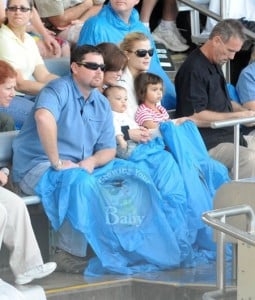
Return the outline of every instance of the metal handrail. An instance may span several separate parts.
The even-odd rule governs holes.
[[[213,12],[207,8],[203,5],[197,3],[190,0],[178,0],[178,1],[183,3],[188,6],[198,11],[203,14],[216,20],[217,21],[221,21],[222,19],[222,17],[220,15]]]
[[[255,246],[255,215],[253,209],[248,205],[239,205],[231,207],[219,209],[208,212],[203,213],[202,218],[204,222],[216,229],[235,238],[251,245]],[[248,228],[246,232],[237,228],[224,222],[222,222],[222,218],[239,215],[241,214],[245,214],[247,218],[248,222]]]
[[[217,21],[219,21],[223,20],[223,16],[220,15],[213,12],[206,8],[202,5],[197,3],[190,0],[177,0],[192,8],[198,11],[208,17],[210,17]],[[244,33],[250,38],[254,40],[255,40],[255,33],[251,31],[246,28],[244,28]]]
[[[202,216],[203,221],[219,231],[219,233],[217,236],[217,284],[218,290],[208,292],[203,295],[203,299],[206,300],[218,298],[226,293],[230,296],[236,292],[236,288],[230,288],[226,289],[225,282],[225,241],[224,243],[225,233],[231,236],[248,244],[255,246],[255,215],[253,209],[248,205],[239,205],[232,207],[219,209],[207,212],[205,212]],[[226,217],[235,216],[241,214],[245,214],[247,218],[248,222],[248,226],[247,231],[243,231],[228,224],[226,224]]]
[[[234,126],[239,124],[243,124],[254,123],[255,125],[255,117],[246,117],[244,118],[240,118],[230,119],[226,120],[218,121],[211,122],[211,127],[214,128],[218,128]]]
[[[211,122],[211,127],[216,129],[219,128],[234,126],[234,144],[235,148],[234,153],[234,160],[233,177],[234,181],[239,179],[239,149],[240,129],[240,125],[246,124],[251,123],[249,124],[255,123],[255,117],[247,117],[245,118],[231,119],[227,120],[217,121]]]

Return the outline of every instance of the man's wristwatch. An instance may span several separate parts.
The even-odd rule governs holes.
[[[100,5],[104,3],[106,1],[104,0],[93,0],[93,4],[96,5]]]
[[[58,163],[52,164],[52,167],[56,170],[60,170],[62,168],[63,164],[62,160],[60,159],[56,162]]]

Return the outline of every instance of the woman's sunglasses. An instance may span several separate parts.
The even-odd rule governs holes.
[[[154,52],[154,49],[148,49],[150,50],[143,49],[139,49],[135,51],[128,50],[128,52],[135,53],[137,57],[145,57],[147,54],[147,52],[149,56],[152,57]]]
[[[24,13],[32,10],[31,9],[31,8],[26,7],[22,6],[21,7],[15,6],[8,6],[7,9],[8,11],[13,12],[18,12],[16,11],[20,10],[20,12],[24,12]]]

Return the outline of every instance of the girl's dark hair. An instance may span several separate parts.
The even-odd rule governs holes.
[[[145,72],[138,74],[134,81],[134,85],[136,93],[138,104],[142,104],[144,102],[147,91],[147,86],[150,84],[158,84],[158,83],[162,84],[162,87],[164,85],[163,82],[162,78],[155,74],[148,72]]]
[[[103,55],[105,66],[105,71],[117,71],[122,70],[126,67],[128,59],[124,53],[118,46],[113,43],[104,42],[97,45],[97,48],[100,49]]]

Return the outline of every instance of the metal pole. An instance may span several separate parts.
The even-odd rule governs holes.
[[[225,245],[224,241],[225,233],[221,232],[218,233],[217,242],[217,286],[219,290],[223,293],[224,293],[225,287]],[[225,223],[225,215],[219,220],[223,223]]]
[[[235,147],[234,154],[234,167],[233,178],[234,180],[238,180],[239,178],[239,153],[240,147],[239,149],[240,132],[240,124],[236,124],[234,127],[234,149]]]

